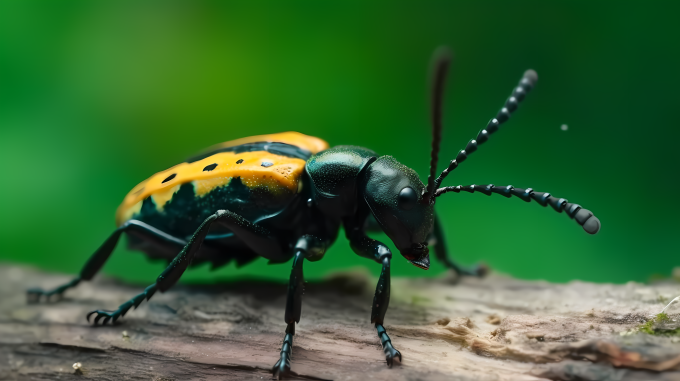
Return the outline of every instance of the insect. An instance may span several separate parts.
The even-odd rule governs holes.
[[[150,257],[167,259],[170,263],[153,284],[114,311],[96,310],[87,315],[88,320],[94,315],[94,324],[114,322],[157,292],[165,292],[175,284],[189,266],[208,261],[217,267],[235,260],[240,266],[263,256],[272,263],[283,263],[293,259],[284,317],[286,328],[278,362],[273,366],[273,374],[281,377],[290,372],[292,347],[296,324],[300,321],[304,262],[321,260],[342,226],[354,252],[382,266],[372,306],[371,319],[382,345],[388,367],[397,358],[401,361],[402,355],[394,346],[383,324],[390,298],[390,268],[393,255],[386,245],[367,236],[368,228],[381,229],[392,241],[402,256],[413,265],[426,270],[430,265],[428,245],[432,245],[436,256],[444,265],[462,275],[483,275],[483,267],[463,268],[448,257],[441,226],[434,209],[436,198],[450,192],[478,192],[488,195],[495,193],[509,198],[515,196],[527,202],[532,200],[566,214],[591,234],[597,233],[601,223],[589,210],[547,193],[507,186],[477,185],[439,187],[447,176],[505,123],[537,81],[537,73],[528,69],[497,115],[457,155],[440,175],[436,176],[442,125],[442,109],[444,86],[451,59],[447,49],[439,49],[432,60],[431,117],[433,136],[429,175],[425,185],[415,171],[401,164],[393,156],[380,156],[371,150],[355,146],[339,146],[331,148],[323,140],[294,132],[249,137],[217,145],[179,165],[155,174],[132,189],[118,209],[116,215],[117,228],[87,262],[77,277],[68,283],[49,291],[34,289],[27,291],[30,302],[60,294],[83,281],[91,280],[106,262],[122,234],[127,234],[129,247],[145,252]]]

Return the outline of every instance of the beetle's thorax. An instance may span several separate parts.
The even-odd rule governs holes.
[[[359,192],[360,182],[363,172],[367,166],[377,155],[372,151],[365,148],[353,146],[337,146],[321,152],[313,156],[307,161],[306,170],[310,177],[314,202],[319,209],[328,217],[338,219],[354,215],[358,208],[358,204],[361,200]]]
[[[361,207],[368,208],[382,229],[397,247],[402,255],[415,265],[425,269],[429,267],[429,260],[426,239],[433,226],[434,216],[433,206],[421,199],[425,189],[416,172],[400,163],[391,156],[378,157],[374,152],[364,148],[352,146],[338,146],[319,153],[308,160],[306,168],[312,183],[313,202],[320,211],[330,218],[338,220],[354,216]]]

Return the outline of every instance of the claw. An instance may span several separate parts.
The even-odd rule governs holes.
[[[289,361],[285,361],[287,360],[283,358],[280,358],[274,366],[272,370],[273,376],[278,379],[280,380],[287,376],[291,374],[291,369]],[[287,355],[283,354],[282,357]]]
[[[386,356],[386,361],[389,368],[392,368],[394,363],[394,358],[396,357],[400,358],[399,359],[400,364],[402,362],[402,358],[401,353],[397,350],[395,350],[396,353],[390,356],[391,355]]]
[[[384,350],[388,367],[391,368],[394,364],[394,358],[398,356],[400,364],[402,361],[402,357],[401,353],[392,346],[391,342],[386,342],[385,345]]]
[[[290,369],[286,369],[288,368],[283,364],[280,364],[279,366],[274,369],[274,375],[276,379],[281,380],[290,373]]]
[[[88,322],[90,322],[90,318],[94,313],[98,315],[94,318],[93,325],[97,325],[101,319],[105,319],[100,324],[105,325],[111,321],[111,324],[115,323],[120,316],[120,311],[112,311],[96,310],[91,312],[86,315]]]
[[[39,303],[44,299],[45,302],[52,302],[52,296],[56,296],[53,301],[58,301],[61,299],[62,293],[54,290],[52,291],[45,291],[39,288],[33,288],[26,291],[27,299],[28,303]]]
[[[80,281],[80,277],[76,277],[76,278],[69,282],[53,289],[49,291],[44,290],[39,288],[32,288],[27,290],[27,298],[29,302],[39,302],[44,296],[45,302],[52,302],[51,297],[56,296],[53,301],[57,301],[61,300],[64,292],[68,289],[76,286]]]

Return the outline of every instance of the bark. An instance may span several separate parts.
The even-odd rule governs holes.
[[[393,278],[390,304],[385,325],[395,347],[403,354],[403,363],[388,368],[374,327],[368,322],[376,279],[361,273],[342,273],[318,283],[307,284],[293,349],[292,379],[363,380],[680,380],[680,337],[676,335],[652,335],[636,331],[680,292],[680,284],[672,282],[649,285],[631,283],[623,285],[597,284],[576,281],[565,284],[517,280],[494,274],[484,279],[463,279],[456,283],[451,277],[432,279]],[[59,302],[27,304],[24,290],[31,287],[51,288],[71,279],[67,276],[46,273],[20,266],[0,265],[0,380],[94,379],[99,380],[215,380],[271,379],[270,370],[278,358],[284,334],[285,284],[246,281],[206,286],[179,285],[132,310],[114,325],[93,327],[84,319],[87,312],[97,309],[114,309],[144,288],[101,277],[68,291]],[[672,309],[663,329],[674,329],[677,309]],[[78,361],[82,366],[78,372],[71,366]]]

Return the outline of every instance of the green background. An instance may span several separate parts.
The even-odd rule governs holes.
[[[591,237],[565,215],[515,199],[477,194],[448,194],[437,203],[454,257],[461,263],[485,262],[494,269],[522,278],[562,282],[577,279],[604,282],[644,281],[654,274],[668,275],[679,264],[678,163],[680,65],[678,3],[469,1],[465,2],[322,2],[92,1],[2,1],[0,11],[0,259],[73,274],[114,229],[113,212],[129,189],[150,175],[175,164],[207,146],[243,136],[293,130],[322,137],[332,145],[355,144],[394,156],[426,178],[430,143],[427,68],[431,52],[440,44],[449,44],[457,54],[446,100],[442,160],[450,159],[493,117],[526,68],[535,68],[540,82],[508,124],[446,180],[446,185],[494,183],[547,191],[590,209],[602,220],[602,232]],[[120,246],[105,267],[105,273],[136,282],[151,283],[164,267]],[[318,279],[333,270],[364,265],[377,275],[378,266],[353,254],[342,236],[322,261],[305,265],[307,279]],[[211,274],[205,267],[186,273],[185,281],[228,279],[244,275],[287,279],[290,265],[269,266],[260,261],[239,270],[230,265]],[[432,277],[445,271],[436,261],[427,273],[397,257],[393,274]]]

